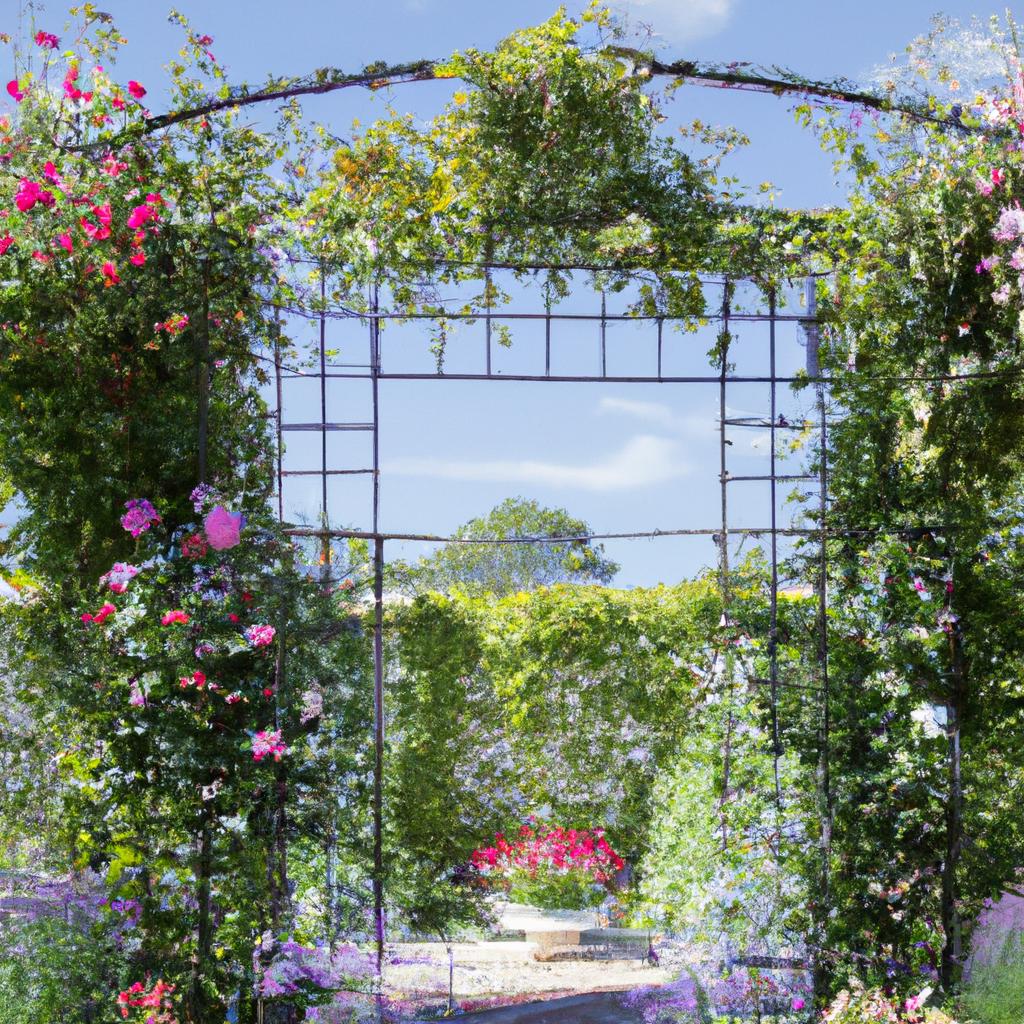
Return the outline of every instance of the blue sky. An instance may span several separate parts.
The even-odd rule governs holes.
[[[382,382],[382,525],[385,530],[445,533],[514,493],[566,507],[602,532],[715,525],[718,514],[717,391],[711,386],[660,385],[472,383],[452,382]],[[326,64],[355,71],[370,61],[441,57],[458,47],[489,47],[510,31],[548,18],[556,4],[542,0],[500,4],[469,0],[289,0],[178,0],[177,7],[214,40],[213,50],[235,78],[258,82],[269,72],[298,73]],[[655,27],[663,55],[780,64],[812,77],[863,77],[926,28],[938,10],[963,19],[986,17],[1004,5],[948,0],[940,7],[921,0],[865,0],[857,4],[803,0],[619,0],[618,10]],[[695,117],[744,129],[753,141],[728,167],[750,183],[772,180],[786,205],[812,206],[839,201],[829,162],[810,135],[795,127],[788,101],[764,96],[686,87],[678,93],[668,112],[681,123]],[[162,0],[100,0],[130,41],[118,74],[144,82],[156,110],[167,78],[157,68],[177,48],[177,30],[167,23]],[[715,560],[708,538],[607,543],[607,552],[622,564],[622,586],[672,582]],[[344,135],[354,118],[370,119],[383,103],[363,93],[347,92],[308,102],[307,111]],[[654,342],[649,329],[626,324],[610,333],[610,374],[651,363]],[[366,477],[332,485],[332,524],[365,528],[369,524]],[[385,337],[385,369],[429,368],[428,342],[411,330]],[[757,474],[767,470],[767,439],[758,431],[736,431],[730,453],[734,474]],[[734,484],[730,493],[734,525],[766,525],[767,495],[762,484]],[[596,338],[567,328],[559,336],[558,357],[565,372],[595,369]],[[393,91],[394,107],[427,118],[453,88],[433,83]],[[369,389],[350,383],[331,392],[330,419],[365,420]],[[674,372],[702,372],[709,339],[673,337],[668,343]],[[364,435],[333,434],[330,457],[338,469],[369,465]],[[337,322],[330,341],[346,361],[365,361],[366,333]],[[748,384],[730,390],[730,409],[740,416],[765,412],[768,389]],[[739,336],[740,369],[764,370],[764,332],[753,327]],[[538,337],[525,329],[500,364],[509,371],[536,365]],[[450,369],[471,368],[481,353],[481,338],[469,332],[453,345]],[[803,357],[794,327],[779,332],[780,367],[799,365]],[[313,511],[318,484],[285,492],[292,512]],[[41,26],[59,32],[65,6],[50,2],[37,18]],[[313,381],[292,384],[287,399],[297,411],[313,398]],[[296,442],[288,456],[292,467],[313,466],[311,451]],[[0,0],[3,28],[15,28],[20,3]],[[799,419],[802,400],[781,393],[780,411]],[[394,546],[388,555],[411,556],[424,548]]]

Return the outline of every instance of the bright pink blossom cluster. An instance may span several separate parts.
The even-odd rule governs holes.
[[[258,762],[268,755],[272,755],[275,761],[280,761],[282,756],[287,753],[288,749],[281,736],[281,730],[260,730],[253,735],[252,750],[254,760]]]
[[[471,854],[471,863],[484,874],[499,874],[515,870],[526,871],[533,874],[539,869],[553,869],[558,872],[580,871],[590,875],[596,883],[608,882],[613,874],[624,867],[624,861],[612,848],[605,837],[602,829],[584,830],[536,827],[525,824],[520,827],[518,837],[510,842],[502,833],[496,833],[494,845],[478,849]]]
[[[223,505],[216,505],[204,519],[204,531],[210,546],[216,550],[226,550],[238,545],[240,541],[240,533],[245,524],[245,517],[240,513],[229,512]]]
[[[277,632],[272,625],[253,625],[245,630],[245,637],[253,647],[262,647],[270,645],[273,641]]]
[[[99,581],[101,585],[105,584],[113,593],[120,594],[125,592],[129,583],[141,571],[136,566],[126,563],[116,562],[109,571],[101,576]]]
[[[168,626],[175,624],[188,624],[190,620],[190,616],[181,609],[175,609],[167,612],[161,617],[161,625]]]
[[[116,612],[116,608],[111,602],[105,602],[97,612],[93,613],[82,613],[81,618],[82,623],[92,623],[96,625],[102,625],[108,617]]]
[[[125,507],[128,511],[122,516],[120,521],[123,528],[136,538],[161,521],[161,517],[156,511],[153,505],[146,499],[132,499],[125,503]]]
[[[193,685],[197,690],[203,688],[207,682],[207,676],[202,672],[197,670],[189,677],[181,677],[179,681],[179,686],[183,689]],[[211,689],[215,688],[211,683]]]
[[[143,982],[136,982],[126,990],[120,992],[117,997],[117,1004],[123,1018],[128,1019],[132,1008],[158,1011],[145,1017],[146,1024],[177,1024],[174,1014],[172,998],[175,987],[160,980],[157,981],[149,991]]]

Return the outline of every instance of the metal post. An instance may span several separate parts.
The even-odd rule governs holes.
[[[492,284],[491,269],[489,265],[485,269],[485,333],[486,355],[486,373],[488,377],[492,374],[492,335],[491,294]]]
[[[719,401],[721,514],[721,532],[718,536],[720,571],[720,585],[722,604],[723,656],[723,683],[726,705],[726,731],[723,756],[723,780],[719,808],[723,853],[728,849],[728,819],[726,808],[729,792],[733,722],[732,700],[734,664],[732,641],[732,626],[730,614],[731,594],[728,542],[729,538],[728,513],[728,484],[727,453],[728,441],[726,436],[728,360],[730,338],[729,327],[731,284],[727,278],[723,285],[722,314],[722,329],[719,336],[720,356]]]
[[[372,464],[373,471],[372,530],[375,536],[373,557],[374,579],[374,627],[373,632],[374,720],[373,823],[373,888],[378,998],[378,1014],[381,1008],[380,1001],[385,939],[384,905],[383,830],[384,720],[383,656],[383,579],[384,557],[383,540],[380,536],[379,381],[380,365],[380,329],[377,314],[379,307],[378,289],[376,284],[372,286],[370,346],[370,365],[373,411],[373,441]]]
[[[545,281],[545,377],[550,377],[551,373],[551,308],[550,281]]]
[[[600,376],[603,378],[607,376],[607,363],[606,340],[607,323],[606,302],[606,293],[602,287],[601,294],[601,310],[600,333]]]
[[[319,350],[321,417],[321,523],[325,529],[329,528],[328,501],[327,403],[326,350],[326,285],[324,264],[320,265],[320,284],[321,306],[319,322]],[[322,546],[321,554],[324,564],[328,563],[331,555],[330,538],[325,536]]]
[[[804,326],[806,341],[806,362],[808,374],[817,378],[816,391],[819,421],[819,554],[817,588],[817,650],[818,676],[821,703],[817,740],[818,756],[816,785],[818,798],[819,836],[819,878],[814,918],[815,962],[814,978],[816,995],[823,995],[825,979],[822,975],[820,950],[827,938],[825,931],[831,900],[831,848],[833,812],[830,773],[830,691],[828,645],[828,556],[827,543],[828,479],[827,438],[827,400],[826,385],[820,371],[820,336],[817,324],[816,283],[813,277],[805,279],[805,305],[807,316]]]
[[[776,810],[781,812],[781,790],[779,774],[779,763],[781,752],[778,712],[778,553],[776,450],[777,398],[776,369],[776,293],[773,286],[769,295],[769,307],[770,415],[770,491],[771,511],[770,515],[771,529],[770,553],[771,561],[770,602],[770,623],[768,643],[774,785]]]
[[[661,381],[663,370],[663,329],[664,321],[660,316],[657,320],[657,378]]]
[[[278,514],[279,522],[283,522],[283,433],[282,429],[283,405],[282,370],[280,334],[280,314],[278,310],[275,314],[274,363],[276,398],[276,414],[275,418],[276,436],[276,467],[278,502]]]

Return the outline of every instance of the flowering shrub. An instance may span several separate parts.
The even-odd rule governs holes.
[[[122,1017],[127,1020],[134,1010],[144,1011],[136,1018],[145,1024],[177,1024],[177,1019],[174,1014],[173,1001],[174,985],[170,985],[158,979],[149,990],[143,982],[136,981],[126,990],[119,992],[116,1001]]]
[[[264,998],[301,997],[298,1005],[319,1006],[341,990],[368,991],[376,964],[372,956],[352,945],[341,945],[332,952],[325,946],[306,946],[292,939],[276,940],[268,931],[260,937],[253,954],[253,968],[256,992]]]
[[[624,862],[609,844],[602,829],[581,830],[525,824],[520,827],[517,838],[510,842],[502,833],[495,834],[495,845],[476,849],[471,856],[471,863],[483,877],[495,880],[516,900],[544,907],[579,908],[599,905],[616,872],[624,868]]]
[[[924,1005],[933,991],[929,987],[912,996],[900,998],[886,995],[881,989],[867,988],[856,979],[851,979],[849,987],[840,991],[821,1017],[823,1024],[955,1024],[954,1020],[942,1010]]]

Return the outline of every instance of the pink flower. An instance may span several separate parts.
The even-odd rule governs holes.
[[[124,110],[126,106],[125,102],[121,96],[115,96],[112,100],[112,105],[115,110]]]
[[[146,257],[144,253],[140,251],[134,253],[129,259],[130,263],[135,266],[143,266],[146,261]]]
[[[145,694],[140,687],[137,679],[132,679],[131,684],[129,702],[131,706],[140,707],[145,706],[147,702]]]
[[[20,183],[19,188],[15,196],[15,203],[19,211],[24,212],[30,211],[40,200],[42,190],[39,184],[26,178],[22,178]]]
[[[280,761],[282,755],[288,752],[287,746],[282,742],[281,731],[277,730],[260,730],[254,734],[252,744],[253,759],[258,762],[268,755],[272,755],[275,761]]]
[[[160,522],[161,518],[151,503],[146,499],[130,499],[125,505],[127,512],[122,516],[120,521],[123,528],[136,538],[141,534],[149,530],[151,526]]]
[[[109,237],[111,233],[109,226],[103,225],[98,226],[89,221],[86,217],[82,217],[80,221],[81,226],[86,234],[94,240],[99,241],[103,240]]]
[[[116,607],[111,603],[105,602],[98,611],[87,619],[83,614],[82,621],[90,621],[98,625],[102,624],[108,617],[116,612]]]
[[[248,627],[245,631],[245,636],[252,646],[257,648],[267,646],[271,644],[275,638],[276,632],[275,628],[269,625],[255,625]]]
[[[985,257],[976,265],[975,270],[978,274],[986,273],[999,263],[999,256],[988,256],[990,257]]]
[[[101,267],[101,272],[104,278],[104,284],[106,288],[120,283],[121,279],[117,272],[116,265],[110,261],[105,261]]]
[[[101,585],[105,583],[113,593],[124,593],[129,583],[139,572],[139,568],[131,564],[118,562],[114,564],[110,570],[101,577],[99,581]]]
[[[20,90],[18,81],[16,79],[10,81],[6,87],[8,94],[18,103],[22,102],[27,93]]]
[[[190,620],[189,616],[185,611],[178,609],[166,612],[161,619],[161,625],[166,626],[174,624],[188,624]]]
[[[127,170],[128,164],[119,160],[112,154],[105,158],[101,169],[103,173],[115,178],[119,176],[123,171]]]
[[[147,91],[141,84],[131,79],[128,83],[128,91],[131,96],[136,99],[140,99],[144,97]]]
[[[801,998],[797,997],[792,1000],[792,1010],[797,1011],[804,1009],[805,1005],[805,1001]]]
[[[34,40],[36,44],[43,48],[50,49],[56,49],[59,44],[59,38],[53,34],[39,30],[35,35]]]
[[[1012,241],[1024,235],[1024,211],[1017,207],[1007,207],[1001,211],[997,226],[992,232],[994,239],[1001,241]]]
[[[47,161],[43,169],[43,176],[52,182],[59,183],[59,174],[55,166],[52,161]]]
[[[1000,168],[993,168],[991,172],[991,178],[993,185],[998,187],[1004,184],[1006,177],[1005,172]]]
[[[181,688],[186,688],[191,685],[195,686],[197,689],[201,689],[206,685],[207,679],[206,675],[200,671],[196,671],[189,677],[182,677],[179,681]]]
[[[70,255],[74,250],[72,236],[66,232],[58,236],[55,241],[66,250]]]
[[[158,219],[158,214],[149,204],[141,204],[134,208],[128,218],[127,225],[129,228],[136,229],[143,227],[149,220],[154,220]]]
[[[241,513],[229,513],[222,505],[218,505],[204,518],[204,530],[212,548],[216,550],[225,550],[236,546],[240,540],[240,532],[246,521]]]
[[[1,238],[0,239],[0,255],[3,255],[15,241],[14,237],[8,234]]]
[[[242,697],[240,693],[236,692],[229,693],[225,697],[225,702],[228,704],[234,704],[241,701]]]

